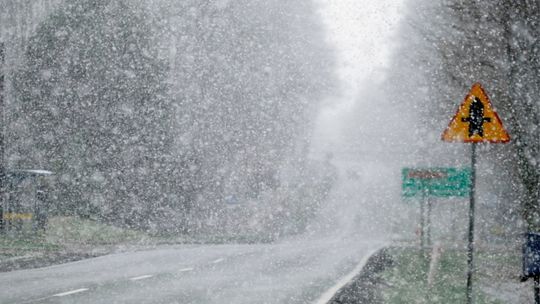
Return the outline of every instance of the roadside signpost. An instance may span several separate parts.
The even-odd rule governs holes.
[[[432,168],[402,168],[402,197],[409,198],[420,197],[420,238],[422,248],[427,237],[427,244],[430,245],[431,241],[431,216],[432,202],[429,197],[439,197],[443,198],[456,197],[466,197],[470,191],[470,178],[471,170],[468,168],[450,168],[436,167]],[[424,213],[427,205],[427,215]]]
[[[423,195],[427,195],[435,197],[465,197],[469,194],[470,178],[471,170],[468,168],[448,168],[437,167],[433,168],[402,168],[402,197],[414,197]]]
[[[5,179],[6,171],[5,173],[4,150],[4,131],[3,127],[4,123],[3,117],[4,109],[4,98],[5,66],[5,47],[4,43],[0,40],[0,233],[2,233],[5,224],[3,217],[5,198]]]
[[[474,223],[475,201],[476,158],[476,145],[479,143],[506,143],[510,141],[510,137],[503,125],[499,117],[493,108],[489,99],[481,84],[475,83],[465,98],[442,135],[442,141],[451,142],[471,143],[471,157],[470,192],[468,245],[467,248],[467,288],[466,293],[467,303],[472,303],[472,278],[474,270],[474,265],[473,261],[474,253]]]

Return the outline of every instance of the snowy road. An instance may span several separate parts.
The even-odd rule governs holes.
[[[238,245],[200,245],[166,246],[151,250],[110,255],[46,268],[0,273],[0,303],[194,303],[316,303],[325,292],[353,271],[363,259],[382,244],[353,237],[332,237],[324,239],[308,240],[292,240],[276,244]]]

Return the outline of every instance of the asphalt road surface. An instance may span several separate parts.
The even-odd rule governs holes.
[[[235,245],[190,245],[164,246],[149,250],[109,255],[45,268],[0,273],[0,303],[185,303],[324,303],[324,299],[360,269],[362,261],[383,244],[355,237],[328,236],[315,239],[304,238],[273,244]]]

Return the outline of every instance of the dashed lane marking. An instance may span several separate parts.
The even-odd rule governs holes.
[[[193,268],[182,268],[184,269],[180,269],[179,272],[187,272],[192,271],[195,269]]]
[[[88,288],[81,288],[79,289],[73,290],[61,293],[59,293],[52,296],[54,297],[61,297],[70,295],[83,292],[88,290]]]
[[[146,279],[153,277],[153,275],[140,275],[142,276],[133,277],[128,280],[135,281]]]

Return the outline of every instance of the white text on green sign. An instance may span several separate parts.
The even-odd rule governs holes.
[[[444,168],[438,167],[434,168],[402,168],[402,197],[428,196],[437,197],[465,197],[469,195],[471,182],[470,177],[472,171],[468,168]]]

